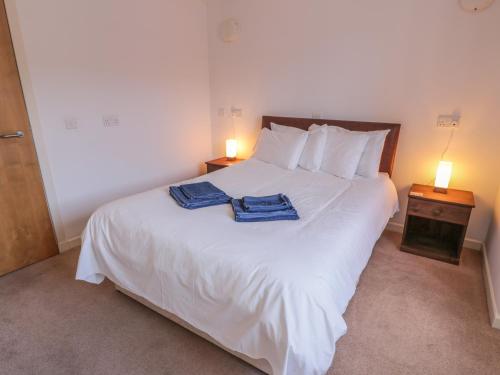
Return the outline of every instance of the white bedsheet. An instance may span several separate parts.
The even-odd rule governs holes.
[[[163,309],[173,313],[211,336],[227,348],[257,359],[267,359],[275,374],[324,374],[331,365],[337,340],[347,331],[342,315],[355,291],[358,280],[370,257],[374,245],[391,217],[398,209],[396,189],[386,173],[375,179],[358,179],[348,181],[320,172],[313,173],[299,168],[292,172],[251,158],[250,160],[190,181],[210,181],[233,197],[287,193],[302,220],[264,223],[235,223],[230,205],[211,207],[192,211],[181,208],[170,197],[165,187],[115,201],[100,208],[92,215],[83,234],[83,241],[76,278],[93,283],[101,283],[105,277]]]

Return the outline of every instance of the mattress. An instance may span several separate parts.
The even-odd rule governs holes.
[[[101,283],[105,277],[156,306],[177,316],[210,336],[227,348],[252,358],[267,360],[274,374],[324,374],[331,365],[335,351],[335,343],[347,330],[346,324],[342,316],[355,291],[358,280],[370,257],[373,248],[390,218],[399,209],[396,190],[388,175],[381,174],[375,179],[358,178],[346,180],[321,172],[313,173],[299,168],[291,171],[253,159],[188,181],[209,181],[235,198],[283,193],[289,196],[302,219],[295,221],[252,223],[235,223],[230,204],[189,211],[179,207],[169,195],[167,186],[115,201],[100,208],[92,215],[84,231],[76,278],[92,283]]]

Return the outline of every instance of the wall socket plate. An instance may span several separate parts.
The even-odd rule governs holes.
[[[460,118],[456,116],[448,115],[439,115],[438,118],[437,123],[437,127],[448,128],[459,128],[460,124]]]
[[[64,119],[64,123],[65,129],[70,130],[74,130],[78,129],[78,119],[73,117],[67,117],[65,118]]]
[[[105,115],[102,117],[103,121],[103,126],[106,127],[115,127],[120,126],[120,120],[118,116],[116,115]]]
[[[241,118],[243,113],[241,108],[237,108],[233,106],[232,108],[231,106],[231,116],[234,117]]]

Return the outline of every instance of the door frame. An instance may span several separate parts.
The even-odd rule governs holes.
[[[14,50],[29,120],[32,131],[35,148],[42,177],[42,181],[50,216],[58,244],[59,252],[67,250],[79,244],[73,239],[67,239],[65,233],[61,217],[52,175],[44,141],[43,140],[43,131],[40,120],[31,79],[27,65],[27,59],[23,42],[15,0],[0,0],[4,1]]]

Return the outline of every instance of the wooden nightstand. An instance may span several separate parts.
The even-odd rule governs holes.
[[[217,159],[205,162],[205,163],[207,167],[207,173],[210,173],[218,170],[224,168],[231,166],[245,160],[246,159],[227,160],[227,158],[226,157],[222,157]]]
[[[414,184],[410,190],[404,231],[401,250],[407,252],[459,265],[464,240],[471,212],[475,205],[473,192],[449,189],[447,194],[435,193],[432,186]]]

